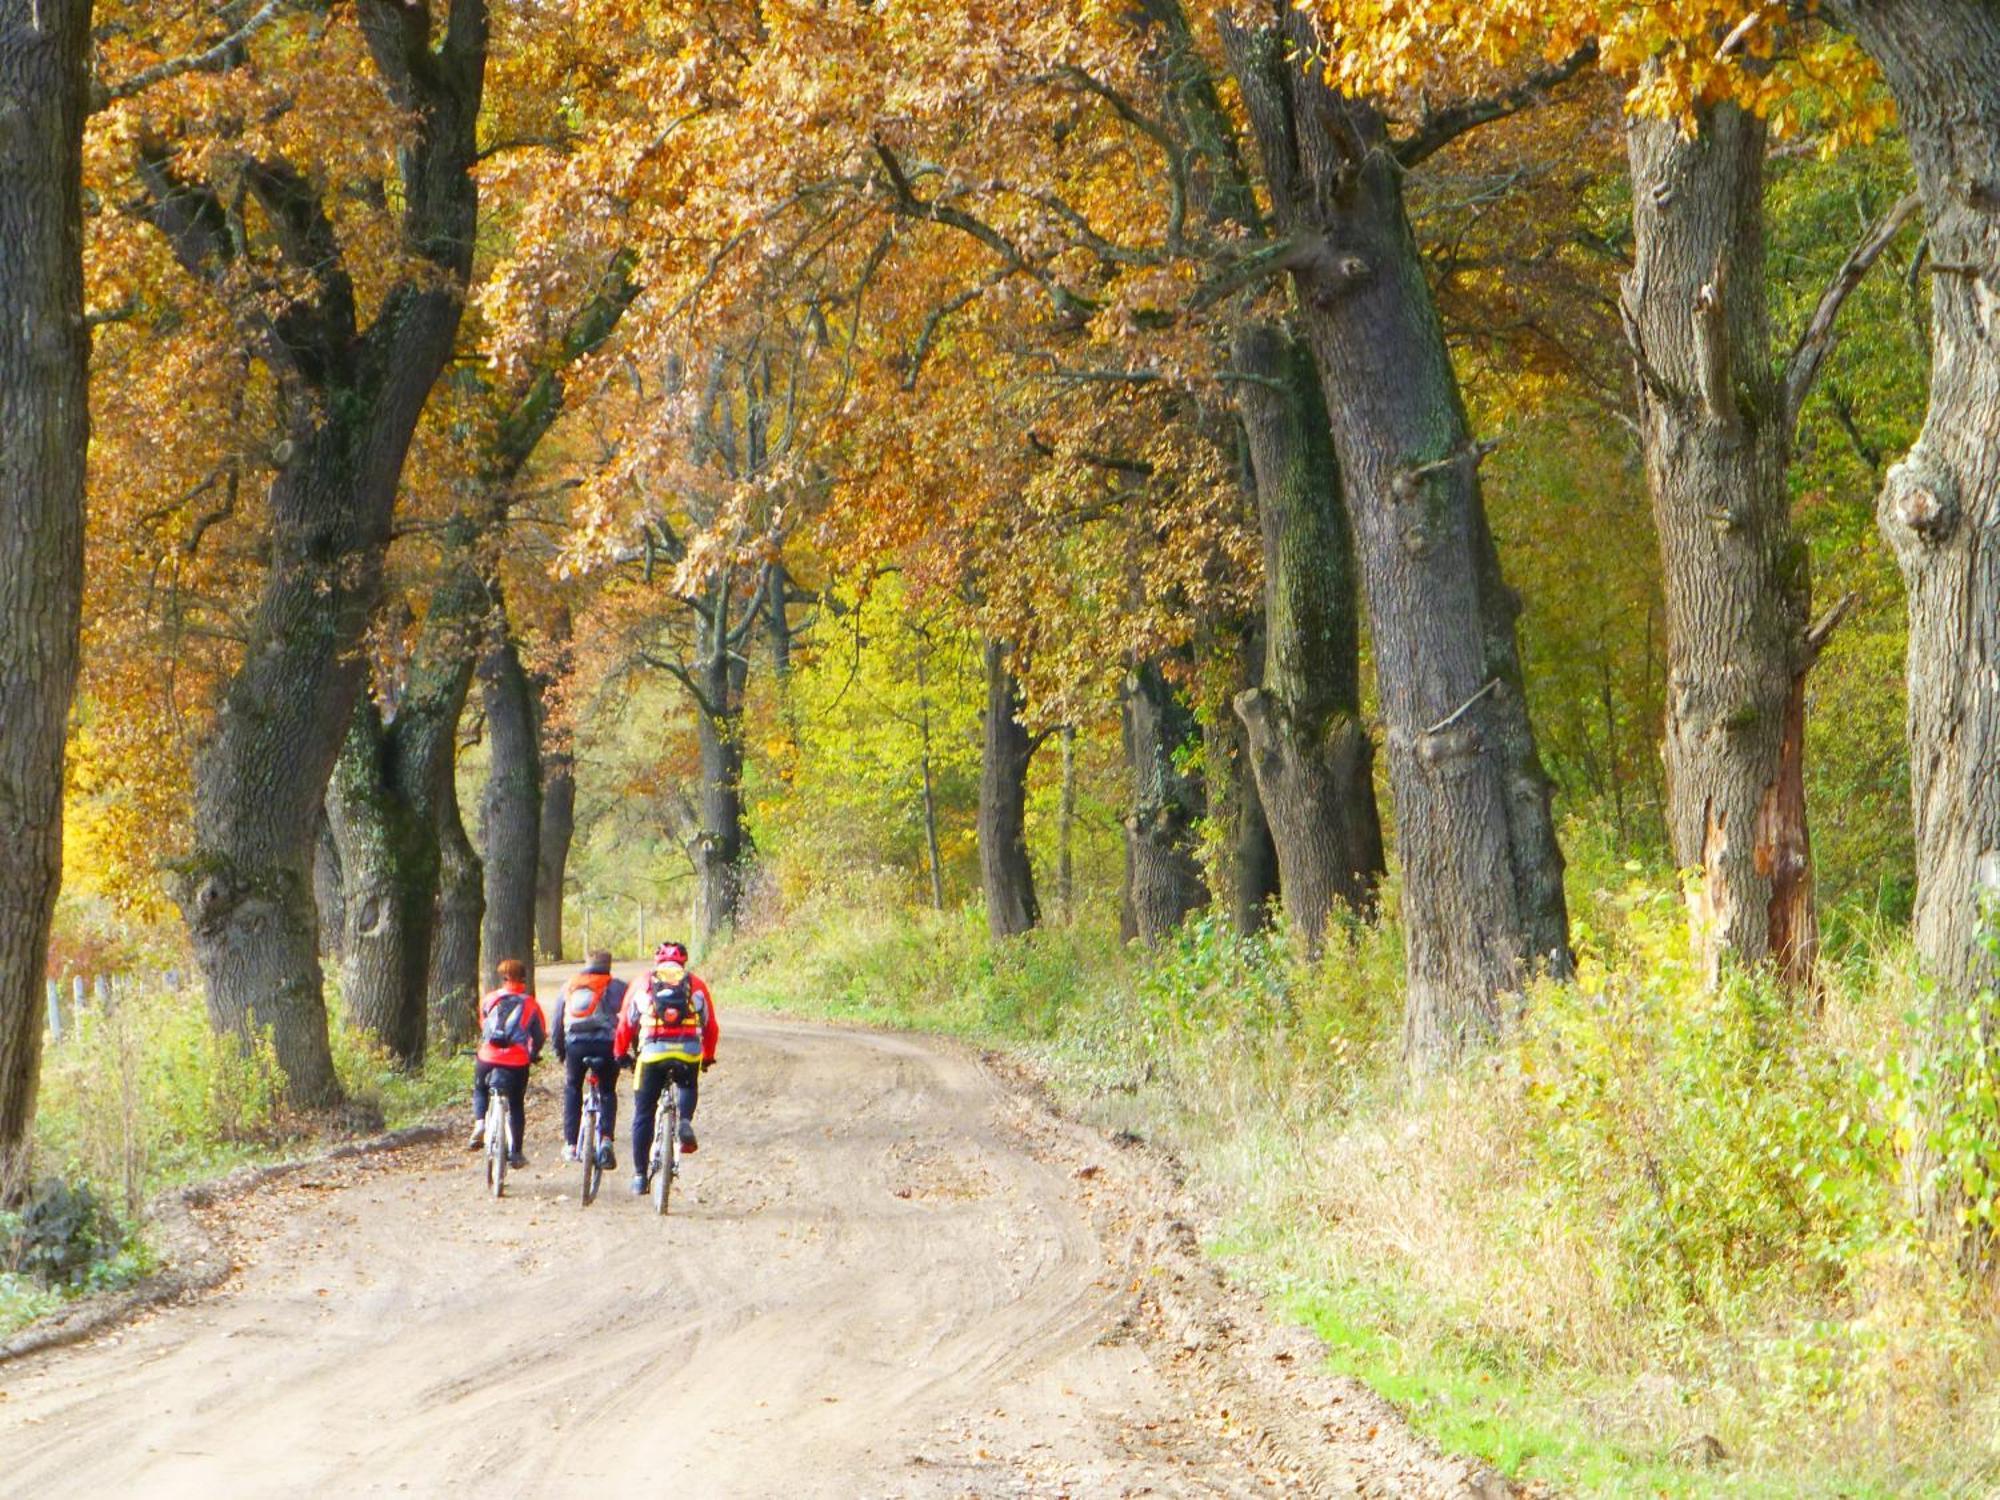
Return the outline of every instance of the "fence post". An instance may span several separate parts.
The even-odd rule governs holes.
[[[102,1011],[107,1015],[112,1012],[114,1001],[112,982],[109,974],[99,974],[96,983],[97,1000]]]
[[[60,985],[55,979],[48,979],[46,987],[48,1026],[54,1041],[59,1044],[62,1040],[63,1031],[60,1002]]]
[[[72,1015],[81,1015],[85,1007],[86,1001],[86,982],[82,975],[78,974],[72,979]]]

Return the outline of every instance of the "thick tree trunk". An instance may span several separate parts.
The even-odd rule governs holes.
[[[421,1066],[429,1027],[429,977],[440,891],[439,809],[452,775],[456,728],[469,687],[482,590],[468,568],[439,587],[392,719],[385,724],[371,696],[362,694],[326,799],[327,819],[339,848],[345,895],[343,991],[349,1020],[381,1041],[401,1066]]]
[[[978,814],[978,839],[990,934],[997,940],[1021,935],[1039,924],[1040,916],[1026,836],[1027,777],[1036,742],[1020,719],[1023,700],[1020,686],[1007,661],[1009,647],[999,640],[987,640],[984,651],[987,692],[983,721],[982,768]]]
[[[536,885],[541,814],[541,780],[538,739],[530,687],[503,606],[494,613],[494,636],[478,666],[487,730],[490,769],[482,803],[481,845],[484,867],[484,903],[480,966],[482,980],[490,978],[499,962],[510,957],[533,963]]]
[[[1203,778],[1212,842],[1209,882],[1212,900],[1224,906],[1236,931],[1251,934],[1269,926],[1281,889],[1280,872],[1271,824],[1251,764],[1251,745],[1244,725],[1228,705],[1242,692],[1254,691],[1262,675],[1261,621],[1235,627],[1218,647],[1233,668],[1233,687],[1217,713],[1203,722]]]
[[[1133,802],[1125,822],[1126,864],[1121,931],[1126,939],[1155,943],[1176,929],[1189,913],[1206,905],[1208,895],[1196,851],[1196,825],[1206,812],[1201,779],[1176,765],[1176,756],[1199,731],[1193,714],[1153,662],[1140,663],[1128,677],[1123,697],[1122,724]]]
[[[440,860],[438,906],[427,981],[431,1035],[439,1047],[451,1051],[469,1044],[475,1034],[475,1006],[481,992],[479,963],[484,901],[483,865],[463,826],[455,778],[447,773],[435,811]]]
[[[1729,956],[1747,965],[1772,961],[1791,984],[1809,985],[1818,942],[1803,783],[1803,684],[1813,656],[1808,644],[1809,567],[1806,549],[1790,525],[1786,477],[1789,436],[1785,388],[1771,357],[1763,236],[1763,165],[1768,134],[1760,121],[1731,105],[1704,110],[1694,139],[1675,122],[1635,118],[1626,124],[1634,203],[1635,265],[1624,289],[1629,331],[1637,358],[1646,464],[1662,558],[1669,670],[1664,748],[1669,833],[1676,864],[1701,873],[1691,897],[1695,929],[1711,984]]]
[[[559,961],[564,957],[563,907],[567,860],[575,827],[574,757],[567,748],[557,747],[544,750],[545,779],[543,789],[536,894],[536,926],[540,957],[545,961]]]
[[[539,952],[544,961],[560,961],[563,956],[563,900],[568,857],[574,833],[575,805],[573,734],[567,719],[551,712],[550,689],[569,672],[572,627],[568,609],[558,608],[552,633],[557,650],[555,663],[547,676],[538,674],[534,682],[536,716],[541,749],[542,803],[536,886],[536,927]]]
[[[320,952],[323,959],[340,960],[344,952],[345,908],[340,852],[330,822],[323,809],[315,839],[313,873],[313,892],[319,930]]]
[[[88,100],[91,7],[87,0],[0,0],[0,706],[0,968],[0,1204],[24,1187],[39,1077],[49,930],[61,876],[63,764],[68,716],[77,670],[83,560],[89,335],[84,319],[82,248],[82,135]]]
[[[1248,324],[1234,338],[1233,365],[1245,377],[1237,398],[1256,477],[1266,576],[1266,652],[1262,684],[1237,695],[1234,706],[1248,732],[1250,762],[1270,820],[1287,914],[1310,951],[1317,953],[1335,903],[1358,915],[1372,915],[1385,860],[1372,776],[1372,746],[1360,717],[1358,594],[1351,536],[1322,396],[1309,352],[1274,327]]]
[[[1307,18],[1287,10],[1282,28],[1224,31],[1262,151],[1281,227],[1300,247],[1292,268],[1304,331],[1319,367],[1334,445],[1352,514],[1371,627],[1402,868],[1407,976],[1405,1056],[1415,1069],[1442,1065],[1507,1024],[1507,1002],[1537,970],[1570,970],[1561,860],[1550,812],[1551,785],[1535,753],[1515,635],[1518,601],[1504,583],[1483,507],[1475,444],[1403,199],[1401,170],[1379,113],[1333,92],[1319,68],[1301,63],[1318,45]]]
[[[1918,441],[1886,478],[1877,516],[1905,579],[1908,602],[1908,733],[1919,885],[1913,929],[1918,954],[1942,986],[1939,1003],[1947,1011],[1995,977],[1993,961],[1981,941],[1984,910],[2000,892],[2000,697],[1992,685],[2000,648],[2000,365],[2000,10],[1987,0],[1842,0],[1830,8],[1876,59],[1894,96],[1923,199],[1932,277],[1932,369],[1929,405]]]
[[[698,739],[701,774],[701,827],[694,852],[697,871],[697,927],[702,948],[708,949],[733,928],[740,910],[747,845],[742,823],[742,727],[740,710],[734,709],[722,715],[698,715]]]
[[[341,851],[345,890],[342,989],[347,1021],[381,1041],[400,1065],[412,1068],[422,1065],[426,1034],[425,989],[437,892],[438,852],[432,819],[409,804],[398,786],[397,746],[370,694],[358,698],[347,739],[329,784],[326,801],[328,818]]]
[[[284,252],[295,261],[310,258],[311,277],[274,320],[264,351],[277,377],[286,417],[285,457],[270,486],[268,564],[240,666],[229,684],[195,771],[194,847],[176,891],[206,983],[211,1023],[244,1036],[268,1029],[294,1105],[327,1108],[342,1096],[331,1062],[311,884],[313,850],[322,800],[364,679],[359,647],[377,599],[405,455],[432,386],[455,344],[477,220],[476,127],[483,88],[488,16],[481,0],[454,5],[442,37],[413,63],[408,30],[383,0],[364,0],[361,18],[377,73],[414,125],[399,159],[403,249],[427,264],[386,290],[366,331],[358,327],[358,300],[330,218],[310,179],[281,160],[255,162],[244,179],[267,211],[284,219]],[[234,246],[214,232],[220,201],[150,163],[148,213],[190,270],[226,285]]]

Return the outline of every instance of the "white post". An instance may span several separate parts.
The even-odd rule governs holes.
[[[54,1041],[60,1044],[63,1033],[60,1000],[60,986],[56,980],[48,979],[46,986],[47,1014],[48,1027]]]

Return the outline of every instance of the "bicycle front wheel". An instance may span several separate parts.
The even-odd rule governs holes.
[[[486,1135],[486,1152],[487,1182],[491,1195],[497,1199],[504,1195],[509,1151],[509,1127],[506,1106],[496,1092],[493,1105],[489,1108]]]
[[[587,1207],[592,1203],[601,1185],[602,1169],[598,1161],[602,1141],[599,1112],[593,1099],[591,1105],[586,1108],[583,1128],[579,1134],[578,1143],[582,1159],[583,1176],[581,1198],[581,1206]]]

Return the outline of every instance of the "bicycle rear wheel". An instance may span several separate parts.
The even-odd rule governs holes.
[[[599,1155],[602,1144],[600,1102],[594,1078],[585,1105],[583,1127],[579,1133],[578,1144],[582,1159],[583,1175],[581,1206],[586,1207],[592,1203],[601,1185],[602,1169],[599,1163]]]
[[[504,1195],[509,1153],[509,1118],[505,1100],[495,1088],[488,1108],[486,1134],[486,1159],[487,1181],[490,1193],[496,1199]]]
[[[678,1108],[672,1097],[671,1082],[656,1118],[655,1157],[658,1163],[654,1176],[653,1195],[656,1212],[662,1216],[667,1215],[678,1158]]]

